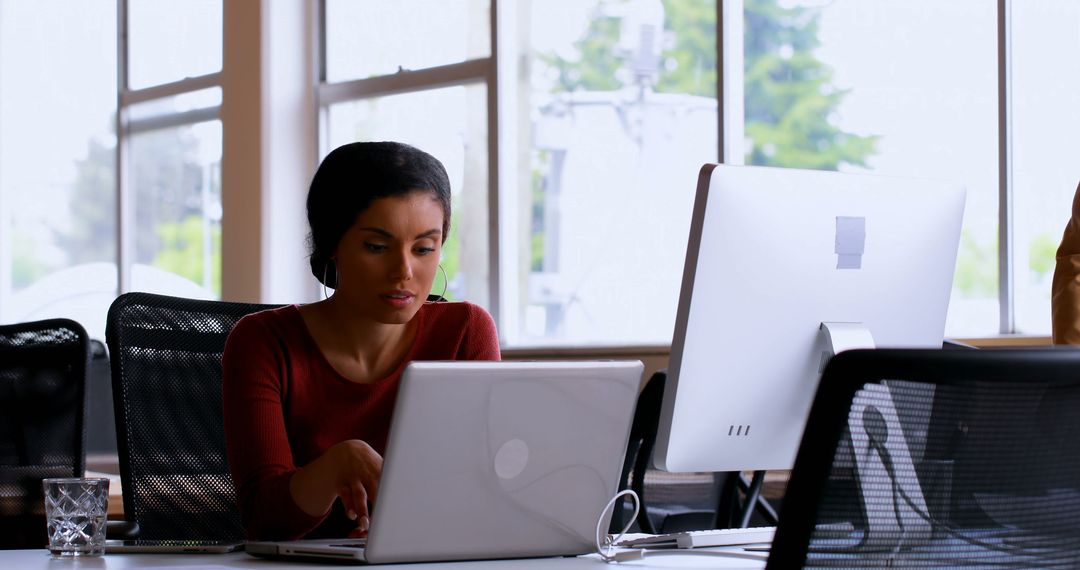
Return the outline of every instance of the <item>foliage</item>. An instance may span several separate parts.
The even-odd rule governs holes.
[[[431,294],[441,294],[448,300],[454,300],[454,292],[447,284],[453,283],[460,270],[461,260],[461,253],[460,232],[451,231],[449,237],[443,245],[440,263],[443,268],[443,272],[438,272],[432,286]],[[455,203],[451,215],[451,228],[456,227],[460,221],[458,213],[461,209]]]
[[[570,92],[578,90],[601,91],[615,90],[623,86],[616,76],[616,71],[621,68],[625,60],[623,56],[616,54],[616,44],[619,36],[620,22],[617,17],[603,14],[598,11],[590,22],[589,28],[581,39],[574,44],[579,55],[577,59],[564,59],[554,54],[536,54],[539,61],[551,67],[556,73],[556,82],[553,88],[553,92]]]
[[[48,273],[48,268],[40,261],[35,248],[36,242],[23,233],[13,232],[12,239],[13,245],[11,249],[12,259],[12,273],[11,278],[14,289],[19,289],[28,286]]]
[[[993,242],[988,244],[978,242],[967,229],[961,231],[960,244],[956,270],[953,286],[964,298],[979,298],[996,297],[998,290],[997,259],[997,243]]]
[[[542,148],[536,152],[535,165],[530,174],[531,194],[530,226],[531,230],[529,267],[531,272],[541,272],[545,270],[544,263],[544,254],[546,243],[544,224],[546,208],[546,185],[552,161],[551,151]]]
[[[198,142],[189,131],[175,129],[165,129],[140,134],[131,139],[130,168],[130,188],[135,210],[135,262],[151,264],[173,272],[199,284],[203,284],[201,222],[203,214],[202,191],[208,179],[197,157]],[[76,163],[76,178],[70,203],[73,222],[68,231],[55,235],[58,245],[68,254],[70,265],[98,261],[114,260],[116,256],[115,146],[90,139],[86,158]],[[220,226],[212,238],[213,291],[220,293]]]
[[[200,285],[208,285],[207,289],[221,294],[221,228],[219,224],[209,224],[211,259],[209,265],[211,274],[205,282],[203,257],[204,239],[203,215],[197,214],[190,214],[181,221],[162,223],[157,227],[158,239],[161,247],[153,261],[154,266],[184,277]]]
[[[819,46],[818,33],[819,12],[801,7],[784,8],[775,0],[746,0],[744,42],[745,123],[746,135],[752,142],[746,158],[748,164],[828,170],[836,170],[842,164],[865,166],[867,158],[874,153],[877,137],[856,135],[840,131],[831,118],[847,93],[832,86],[832,70],[813,56]]]
[[[816,58],[819,12],[805,7],[783,7],[778,0],[745,0],[744,70],[745,134],[751,142],[746,158],[749,164],[835,170],[842,164],[865,166],[867,158],[875,152],[877,136],[862,136],[842,131],[832,119],[847,93],[832,86],[832,70]],[[674,46],[664,51],[656,91],[715,97],[717,83],[716,0],[664,0],[666,31],[674,37]],[[617,50],[620,20],[599,11],[575,46],[580,57],[572,60],[545,53],[538,58],[557,73],[554,92],[581,90],[608,91],[623,87],[616,72],[625,62],[626,56]]]
[[[1056,253],[1059,245],[1058,240],[1048,234],[1041,234],[1032,239],[1029,245],[1029,268],[1036,281],[1041,281],[1047,276],[1051,274],[1055,268],[1056,262]]]
[[[657,92],[683,93],[715,98],[717,85],[716,36],[716,0],[664,0],[666,28],[674,34],[675,46],[664,51],[662,56],[664,72],[660,76],[656,86]]]
[[[92,137],[88,142],[87,157],[76,163],[76,176],[72,197],[68,205],[72,215],[73,222],[64,233],[57,233],[54,238],[58,246],[67,253],[70,265],[104,261],[114,261],[116,257],[116,222],[115,171],[115,146],[105,144]]]

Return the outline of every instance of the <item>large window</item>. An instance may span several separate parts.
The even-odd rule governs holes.
[[[977,336],[996,332],[998,323],[998,181],[996,3],[986,0],[889,2],[856,0],[812,1],[744,0],[741,12],[742,30],[728,35],[727,42],[741,42],[742,62],[728,60],[730,68],[741,65],[745,112],[742,132],[728,131],[728,136],[745,141],[741,154],[728,159],[761,165],[860,172],[955,181],[967,186],[967,204],[947,329],[949,336]]]
[[[491,9],[488,0],[425,1],[415,0],[390,4],[366,1],[330,0],[323,3],[320,18],[324,41],[319,94],[320,158],[342,144],[358,141],[396,140],[416,146],[439,158],[447,169],[453,191],[451,232],[443,249],[440,272],[432,290],[454,300],[466,299],[490,307],[492,300],[490,261],[492,251],[489,224],[491,185],[489,110],[493,98],[490,68]]]
[[[1072,0],[403,0],[310,0],[316,53],[318,127],[295,136],[317,136],[320,155],[354,140],[396,139],[430,151],[445,162],[454,188],[452,231],[443,256],[447,297],[477,302],[492,310],[506,346],[666,345],[671,337],[697,170],[706,162],[746,163],[955,180],[967,186],[968,198],[947,334],[958,338],[1049,333],[1049,280],[1077,178],[1072,140],[1080,128],[1080,61],[1080,4]],[[221,297],[222,151],[222,1],[161,2],[153,0],[0,1],[0,322],[72,315],[101,337],[106,309],[117,293],[138,289],[195,297]],[[258,30],[267,54],[280,28],[244,21]],[[272,65],[264,89],[291,76]]]
[[[491,306],[506,345],[665,344],[670,341],[697,168],[714,161],[941,179],[962,183],[969,193],[946,335],[964,338],[1016,333],[1043,335],[1049,332],[1049,278],[1077,176],[1068,136],[1080,129],[1080,109],[1073,101],[1080,90],[1080,64],[1065,55],[1080,51],[1080,7],[1073,1],[1009,2],[1002,0],[913,1],[859,0],[568,0],[493,3],[491,13],[493,50],[486,49],[475,3],[464,2],[452,32],[434,33],[439,50],[375,49],[394,43],[366,33],[336,44],[333,37],[358,25],[381,29],[366,17],[415,23],[428,3],[403,4],[386,16],[362,3],[327,3],[341,18],[327,18],[325,56],[332,64],[322,90],[370,76],[384,79],[375,88],[409,76],[414,66],[484,64],[485,86],[495,82],[494,113],[469,115],[478,122],[454,128],[489,137],[490,167],[488,217],[498,238],[496,247],[472,258],[491,267],[470,266],[470,276],[488,275]],[[382,126],[410,119],[374,102],[348,110],[349,135],[341,139],[337,125],[323,126],[324,141],[395,134]],[[430,94],[429,106],[452,106],[458,95],[435,80],[407,87]],[[462,243],[460,256],[475,244]],[[476,189],[454,187],[467,195]]]
[[[501,190],[516,193],[515,230],[501,252],[516,259],[513,268],[500,274],[507,289],[501,332],[509,344],[667,344],[671,339],[698,168],[717,159],[716,39],[714,2],[615,2],[566,0],[559,2],[533,2],[517,21],[525,23],[503,32],[518,37],[519,54],[510,55],[522,64],[516,101],[500,102],[521,111],[514,117],[519,134],[516,186]]]
[[[1049,286],[1055,264],[1055,252],[1070,211],[1072,196],[1080,177],[1080,159],[1077,152],[1076,136],[1080,131],[1080,57],[1080,2],[1072,0],[1011,1],[1011,117],[1013,257],[1015,330],[1022,333],[1047,334],[1050,329]]]
[[[200,298],[221,298],[221,223],[222,217],[220,171],[222,133],[220,124],[222,45],[222,0],[201,0],[179,3],[162,3],[151,0],[121,0],[121,39],[126,38],[119,60],[119,95],[120,169],[120,290],[137,290]]]
[[[141,290],[192,297],[219,297],[221,289],[221,211],[220,186],[221,124],[218,116],[222,43],[221,0],[164,3],[148,0],[89,0],[84,2],[0,0],[0,185],[0,323],[60,316],[77,319],[94,337],[103,338],[106,311],[118,292]]]
[[[967,202],[946,334],[955,337],[978,337],[1006,333],[1048,335],[1050,328],[1049,286],[1054,267],[1054,254],[1069,213],[1069,204],[1078,176],[1068,137],[1080,127],[1080,113],[1074,101],[1080,89],[1080,63],[1062,54],[1080,53],[1080,5],[1073,1],[1017,2],[978,0],[888,2],[880,0],[745,0],[726,3],[728,15],[743,24],[725,39],[729,77],[743,72],[744,131],[730,130],[727,136],[746,145],[728,160],[779,166],[831,169],[957,181],[967,188]]]
[[[112,1],[71,2],[60,0],[33,2],[0,0],[0,233],[0,322],[14,322],[61,316],[77,319],[95,336],[103,338],[105,310],[116,294],[115,110],[116,106],[116,4]]]

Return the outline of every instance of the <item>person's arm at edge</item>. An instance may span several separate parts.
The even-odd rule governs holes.
[[[1070,219],[1064,231],[1061,243],[1057,251],[1055,269],[1052,281],[1051,296],[1052,335],[1054,344],[1080,344],[1080,184],[1073,199]]]
[[[246,318],[237,324],[228,338],[222,360],[223,370],[223,406],[227,453],[245,531],[249,539],[266,540],[299,538],[319,525],[328,512],[313,513],[297,504],[291,492],[291,480],[296,471],[285,427],[283,411],[284,383],[283,376],[285,355],[277,347],[278,343],[267,328],[254,319]]]

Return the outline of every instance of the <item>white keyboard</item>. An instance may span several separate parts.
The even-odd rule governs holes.
[[[655,535],[621,541],[615,546],[626,547],[667,547],[688,548],[726,546],[736,546],[756,544],[767,544],[772,541],[776,526],[761,527],[718,529],[683,532]]]

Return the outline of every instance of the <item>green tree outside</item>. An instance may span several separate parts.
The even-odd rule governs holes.
[[[782,6],[778,0],[746,0],[744,6],[745,131],[752,144],[745,157],[748,164],[831,170],[837,170],[841,164],[864,166],[875,151],[877,137],[845,133],[828,118],[839,108],[847,92],[832,86],[832,70],[813,55],[820,44],[818,37],[819,12],[810,8]],[[716,98],[716,0],[663,0],[666,31],[676,39],[673,47],[664,51],[655,90]],[[581,90],[608,91],[624,87],[615,72],[625,64],[626,56],[616,51],[621,24],[617,17],[598,13],[575,46],[581,57],[569,61],[550,54],[540,54],[539,59],[558,73],[553,92]]]
[[[832,70],[814,56],[814,51],[821,45],[818,39],[819,11],[798,7],[785,8],[776,0],[745,0],[744,54],[746,134],[753,144],[747,153],[747,164],[828,170],[836,170],[843,164],[866,166],[866,159],[874,154],[877,137],[856,135],[842,131],[829,118],[839,108],[848,91],[834,88]]]
[[[210,290],[220,294],[221,288],[221,240],[222,234],[220,225],[213,224],[209,226],[211,259],[209,264],[210,272],[209,279],[205,281],[203,257],[204,235],[203,216],[199,214],[191,214],[179,222],[162,223],[157,229],[158,238],[161,248],[154,257],[153,265],[157,267],[184,277],[200,285],[208,282]]]
[[[1049,234],[1041,234],[1034,237],[1029,244],[1029,269],[1033,280],[1037,281],[1041,281],[1051,275],[1055,268],[1057,251],[1059,244],[1059,239]]]
[[[878,137],[847,133],[829,120],[839,107],[847,93],[832,86],[832,70],[816,58],[819,12],[808,8],[782,6],[778,0],[746,0],[744,45],[745,135],[752,142],[745,158],[748,164],[836,170],[843,164],[863,166],[874,153]],[[655,91],[715,98],[717,94],[716,0],[663,0],[666,32],[676,41],[662,54]],[[574,45],[580,57],[565,60],[554,54],[538,54],[538,61],[556,72],[552,92],[620,90],[624,85],[616,72],[626,64],[626,56],[617,50],[621,22],[618,17],[600,9],[601,3],[581,38]],[[533,186],[534,206],[531,265],[534,270],[542,266],[543,223],[543,190],[534,175]]]
[[[199,285],[203,285],[202,228],[203,205],[199,198],[207,181],[215,185],[210,194],[220,195],[218,178],[206,177],[197,157],[198,141],[189,131],[174,129],[164,129],[140,134],[133,139],[131,186],[135,203],[135,261],[175,273]],[[68,254],[69,265],[116,260],[115,147],[92,138],[88,143],[87,157],[76,163],[76,178],[69,206],[73,222],[66,232],[55,234],[56,243]],[[211,291],[221,296],[221,225],[215,222],[211,227]]]
[[[974,238],[968,230],[961,230],[960,245],[953,287],[968,298],[981,298],[994,297],[997,293],[997,253],[998,249],[996,243],[981,243]]]

